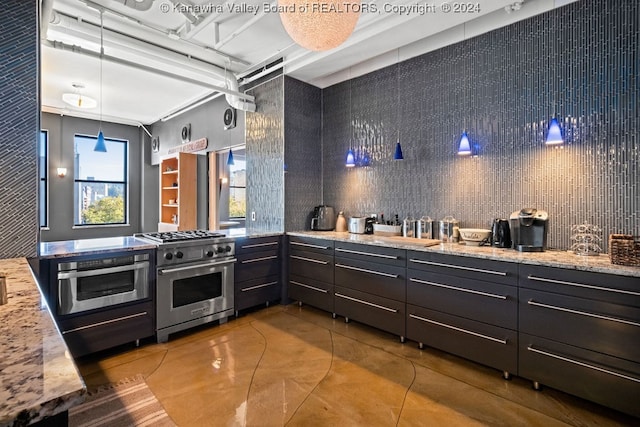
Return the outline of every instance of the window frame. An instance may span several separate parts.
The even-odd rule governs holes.
[[[107,227],[122,226],[129,226],[129,191],[130,171],[129,167],[130,141],[126,139],[119,138],[105,137],[105,142],[116,142],[125,144],[124,169],[124,181],[94,180],[78,179],[79,167],[79,163],[74,162],[74,203],[83,196],[76,193],[79,188],[78,184],[83,183],[114,184],[119,184],[124,185],[124,190],[123,194],[124,200],[124,215],[123,222],[93,223],[84,224],[76,222],[76,214],[74,205],[73,220],[73,228]],[[94,144],[97,142],[97,135],[90,135],[79,133],[74,133],[74,159],[76,155],[76,138],[83,138],[92,140]]]
[[[229,182],[228,187],[229,195],[228,199],[229,207],[228,205],[229,211],[228,220],[232,221],[233,220],[245,220],[246,222],[246,148],[243,147],[241,151],[244,151],[245,153],[243,156],[245,159],[244,161],[245,165],[245,185],[243,186],[231,185],[231,165],[225,165],[228,169]],[[231,216],[230,212],[231,194],[232,189],[245,189],[245,217],[239,217]]]
[[[50,178],[49,169],[50,149],[49,130],[45,129],[40,129],[38,143],[38,180],[39,184],[38,191],[38,214],[39,228],[43,229],[47,229],[49,224],[49,176]],[[44,162],[40,162],[40,154],[42,149],[41,145],[43,135],[44,137]],[[43,187],[44,189],[44,203],[41,203],[40,184],[44,183]],[[40,222],[44,218],[44,223]],[[43,163],[43,167],[41,167],[41,163]]]

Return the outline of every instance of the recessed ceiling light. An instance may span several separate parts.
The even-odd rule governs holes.
[[[81,90],[84,89],[84,85],[82,83],[78,83],[74,82],[72,85],[74,89],[74,93],[63,93],[62,98],[64,102],[75,108],[84,109],[88,109],[95,108],[97,104],[96,100],[90,97],[81,94]]]

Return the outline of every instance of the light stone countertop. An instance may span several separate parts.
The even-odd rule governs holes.
[[[64,411],[84,401],[86,388],[62,337],[58,330],[42,296],[26,259],[22,258],[0,260],[0,271],[6,274],[8,297],[8,303],[0,306],[0,426],[12,425],[18,418],[21,422],[17,425],[24,425]]]
[[[96,238],[63,241],[41,242],[39,258],[43,259],[52,258],[69,257],[81,255],[97,254],[149,249],[155,249],[156,245],[147,241],[130,236],[124,236],[122,237]]]
[[[548,250],[543,252],[521,252],[511,249],[505,249],[485,246],[481,247],[468,246],[463,244],[453,243],[439,243],[433,246],[427,246],[419,239],[395,237],[387,237],[376,235],[355,234],[344,232],[299,231],[301,232],[286,232],[291,236],[312,237],[322,239],[379,246],[438,253],[449,255],[462,256],[536,265],[628,276],[640,277],[640,267],[625,266],[612,264],[607,254],[602,254],[598,256],[579,256],[567,251]]]

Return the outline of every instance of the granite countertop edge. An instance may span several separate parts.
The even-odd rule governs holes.
[[[120,252],[155,249],[156,245],[150,242],[130,236],[122,236],[124,237],[95,238],[63,241],[41,242],[40,246],[39,259],[45,259],[64,258],[76,256],[89,255],[106,254]]]
[[[440,243],[433,246],[426,246],[420,239],[406,238],[406,243],[397,237],[390,238],[377,235],[351,234],[347,232],[319,231],[296,231],[285,233],[291,236],[309,237],[337,241],[410,250],[438,253],[442,254],[486,259],[498,261],[512,262],[522,264],[544,266],[634,277],[640,277],[640,267],[635,267],[612,264],[606,253],[598,256],[579,256],[569,251],[549,250],[542,252],[519,252],[512,249],[504,249],[492,247],[473,247],[455,243]]]
[[[33,423],[66,411],[84,401],[86,396],[86,386],[42,296],[26,258],[0,259],[0,270],[5,274],[8,298],[6,304],[0,306],[0,426]]]

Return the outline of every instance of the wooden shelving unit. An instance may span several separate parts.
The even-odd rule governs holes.
[[[190,153],[178,153],[161,159],[160,168],[160,209],[158,231],[192,230],[197,228],[197,155]]]

